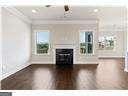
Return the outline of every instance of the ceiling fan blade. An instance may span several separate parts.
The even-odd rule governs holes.
[[[65,11],[69,11],[69,9],[68,5],[64,5],[64,7]]]
[[[51,7],[51,5],[45,5],[45,7]]]

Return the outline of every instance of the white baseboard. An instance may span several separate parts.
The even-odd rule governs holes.
[[[28,62],[28,63],[20,65],[15,67],[15,69],[13,69],[10,71],[6,73],[3,73],[2,76],[1,80],[2,80],[17,72],[29,66],[30,65],[32,64]]]
[[[91,64],[89,65],[94,64],[99,64],[99,62],[77,62],[73,64]]]
[[[125,58],[125,56],[100,56],[97,58]]]
[[[99,62],[76,62],[73,64],[99,64]],[[56,63],[48,62],[31,62],[31,64],[53,64],[54,65]]]
[[[30,64],[55,64],[52,62],[40,62],[36,61],[38,62],[35,61],[34,62],[30,62]]]

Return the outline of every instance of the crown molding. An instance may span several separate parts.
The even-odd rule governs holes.
[[[98,24],[99,20],[95,19],[97,20],[33,20],[32,23],[34,25],[49,24]]]
[[[2,7],[17,17],[23,21],[27,23],[32,23],[32,21],[26,16],[19,11],[14,7]]]

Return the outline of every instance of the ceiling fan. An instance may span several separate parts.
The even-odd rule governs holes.
[[[65,12],[69,11],[69,6],[68,5],[64,5],[64,10]],[[53,5],[45,5],[45,7],[51,7]]]

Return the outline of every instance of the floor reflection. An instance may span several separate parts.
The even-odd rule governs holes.
[[[32,65],[26,68],[7,78],[3,80],[2,81],[1,85],[2,89],[7,90],[31,90],[31,89],[36,90],[41,90],[43,89],[48,90],[50,89],[55,90],[53,89],[60,90],[84,90],[88,90],[93,89],[91,90],[102,89],[124,89],[128,89],[128,73],[126,72],[124,72],[124,59],[100,59],[98,65],[90,64],[92,65],[78,64],[73,65],[73,67],[70,66],[58,67],[55,65],[50,64],[36,65]]]
[[[58,90],[58,89],[61,90],[68,89],[72,89],[70,90],[76,89],[76,81],[75,74],[73,66],[56,66],[55,70],[54,74],[55,72],[54,77],[54,85],[55,83],[54,88]]]
[[[54,78],[53,75],[54,74],[52,69],[51,71],[51,68],[45,66],[43,67],[40,68],[40,66],[37,71],[37,68],[34,72],[32,78],[33,76],[33,80],[31,81],[33,86],[32,85],[32,89],[51,89],[52,83],[53,85],[53,80],[52,79]]]
[[[83,90],[88,89],[88,90],[91,89],[98,89],[96,87],[95,74],[96,67],[94,68],[92,69],[94,70],[88,69],[88,66],[85,67],[87,68],[81,69],[77,72],[77,89],[85,89]]]
[[[101,59],[97,68],[96,73],[96,80],[98,89],[120,89],[124,88],[125,90],[127,83],[126,83],[127,81],[127,73],[123,71],[124,69],[124,60],[122,59],[103,59],[103,60]]]

